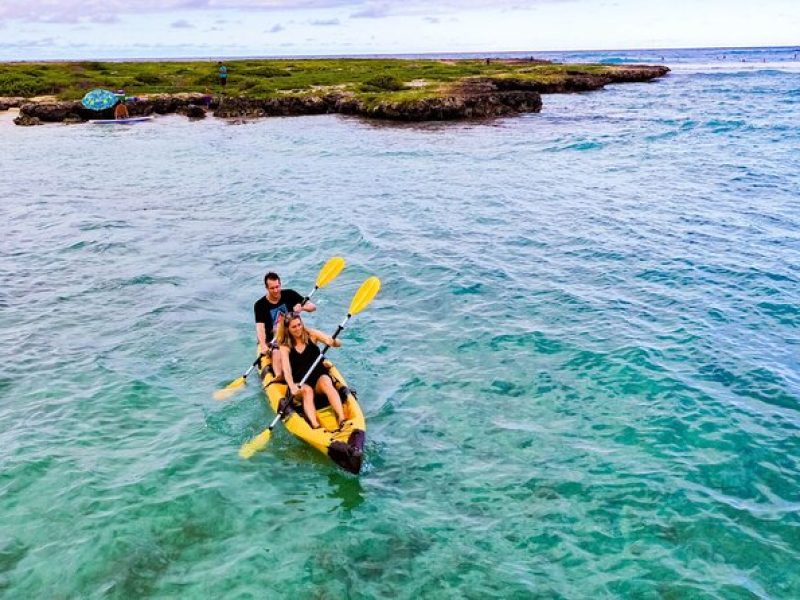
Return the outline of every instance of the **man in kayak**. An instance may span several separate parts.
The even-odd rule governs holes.
[[[293,289],[282,289],[280,277],[275,272],[268,272],[264,278],[266,290],[266,295],[258,299],[254,305],[254,311],[259,352],[264,355],[271,353],[273,370],[277,379],[281,377],[282,373],[280,355],[276,345],[270,344],[275,336],[275,331],[280,320],[289,312],[315,312],[316,306],[310,302],[302,303],[303,297]]]

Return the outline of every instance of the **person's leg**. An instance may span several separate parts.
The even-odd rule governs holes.
[[[271,352],[272,368],[275,375],[275,380],[282,380],[282,372],[281,355],[279,349],[273,349]]]
[[[314,392],[312,388],[304,384],[301,389],[303,397],[303,408],[307,418],[313,429],[314,428],[319,428],[320,424],[317,418],[314,400]]]
[[[344,420],[343,407],[337,391],[334,386],[330,377],[326,374],[321,376],[320,376],[315,386],[317,393],[325,394],[336,415],[339,425]]]

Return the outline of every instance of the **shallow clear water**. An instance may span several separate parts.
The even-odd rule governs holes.
[[[794,66],[774,68],[681,68],[657,83],[615,86],[590,94],[545,97],[543,113],[483,123],[388,127],[342,117],[272,118],[241,125],[167,117],[133,127],[51,126],[21,129],[0,121],[0,595],[12,598],[188,597],[451,598],[495,597],[800,598],[800,360],[800,154],[800,93]],[[265,426],[270,415],[256,382],[227,404],[211,400],[212,391],[241,373],[253,356],[252,302],[263,292],[262,273],[275,268],[288,286],[307,293],[321,265],[334,254],[346,257],[349,267],[317,297],[319,310],[308,322],[333,331],[363,278],[376,273],[384,284],[373,304],[353,319],[333,357],[359,393],[368,421],[367,465],[359,478],[344,474],[280,428],[265,452],[246,462],[236,456],[240,444]]]

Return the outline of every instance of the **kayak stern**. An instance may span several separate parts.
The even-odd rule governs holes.
[[[328,449],[328,456],[338,465],[347,471],[354,474],[359,474],[362,465],[363,457],[363,448],[365,440],[365,432],[361,430],[356,430],[351,433],[346,443],[341,441],[335,441],[331,443]]]

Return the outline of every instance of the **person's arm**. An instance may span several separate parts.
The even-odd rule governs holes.
[[[260,354],[268,354],[268,349],[267,345],[266,336],[265,324],[257,321],[256,326],[257,337],[259,350]]]
[[[331,347],[342,347],[342,342],[338,339],[334,340],[331,336],[329,336],[318,330],[307,328],[307,330],[313,342],[321,342]]]
[[[292,305],[292,310],[295,312],[299,312],[303,311],[308,312],[314,312],[316,309],[316,305],[309,301],[308,301],[303,305],[301,305],[303,298],[299,293],[293,291],[294,295]]]
[[[267,312],[262,306],[262,301],[260,300],[254,304],[254,318],[256,325],[256,330],[258,347],[261,354],[268,354],[268,350],[266,336],[266,325],[265,320],[268,316]]]
[[[291,395],[293,396],[297,394],[300,389],[294,381],[289,358],[289,350],[288,346],[284,346],[280,346],[281,360],[281,364],[284,378]]]

